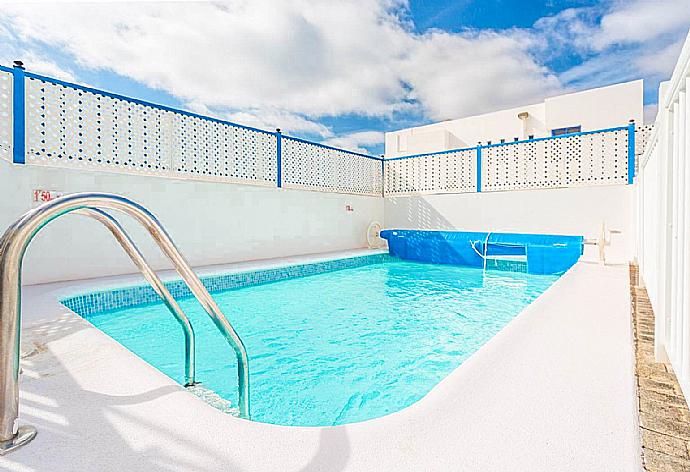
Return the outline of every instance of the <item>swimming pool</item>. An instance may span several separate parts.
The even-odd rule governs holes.
[[[387,258],[384,262],[216,292],[214,297],[245,343],[250,361],[252,420],[283,425],[317,426],[349,423],[382,416],[399,410],[417,401],[486,342],[559,277],[410,262]],[[84,315],[91,323],[179,383],[183,383],[184,347],[182,330],[161,302],[108,310]],[[188,297],[179,303],[192,321],[196,333],[197,379],[202,385],[235,404],[237,396],[236,360],[233,352],[195,300]]]

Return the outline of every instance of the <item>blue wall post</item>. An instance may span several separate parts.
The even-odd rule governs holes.
[[[275,133],[277,141],[277,187],[282,189],[282,137],[280,128],[277,128]]]
[[[478,143],[476,150],[476,176],[477,192],[481,192],[482,181],[481,160],[481,143]]]
[[[12,69],[13,75],[13,162],[16,164],[25,164],[25,151],[26,147],[25,132],[25,73],[22,63],[17,61]]]
[[[628,127],[628,184],[633,184],[635,169],[635,125],[634,120],[630,120]]]

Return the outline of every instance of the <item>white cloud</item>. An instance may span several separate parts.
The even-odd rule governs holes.
[[[448,32],[433,30],[420,34],[413,31],[406,0],[230,0],[221,2],[167,3],[148,2],[134,3],[27,4],[5,2],[0,10],[0,60],[19,58],[20,51],[30,70],[73,80],[75,73],[58,65],[54,58],[90,71],[111,71],[150,87],[165,90],[196,111],[263,128],[314,135],[353,149],[372,144],[373,135],[357,133],[338,137],[318,119],[347,114],[392,118],[399,112],[421,112],[425,118],[436,120],[464,116],[535,102],[566,89],[594,86],[645,76],[655,79],[668,76],[678,54],[680,32],[690,24],[689,0],[617,0],[604,6],[569,9],[538,21],[533,29],[521,29]],[[563,53],[581,55],[582,63],[557,75],[542,65]]]
[[[640,51],[637,57],[634,58],[634,65],[639,69],[638,73],[655,77],[662,77],[669,78],[674,67],[678,60],[685,38],[682,38],[677,41],[654,48],[646,48]]]
[[[330,138],[323,141],[323,144],[362,153],[368,153],[367,147],[382,144],[384,140],[384,133],[376,131],[365,131],[363,132],[356,132],[337,137]]]
[[[54,61],[41,54],[34,52],[30,52],[27,54],[22,55],[22,59],[27,63],[31,65],[31,71],[40,74],[71,82],[78,82],[74,72],[59,65]]]
[[[680,30],[687,31],[690,21],[690,3],[686,0],[624,0],[617,0],[607,14],[602,18],[599,26],[590,38],[592,45],[600,51],[615,45],[641,43],[653,40],[667,33]]]
[[[329,128],[315,121],[306,118],[297,114],[279,110],[244,110],[226,114],[225,116],[228,120],[246,125],[269,130],[274,130],[279,127],[283,133],[318,135],[323,138],[333,136]]]
[[[405,34],[389,12],[393,2],[369,0],[362,2],[324,2],[255,0],[218,3],[158,3],[53,5],[5,5],[0,16],[22,40],[52,45],[73,56],[80,65],[93,69],[111,70],[152,87],[170,91],[184,101],[198,101],[210,106],[240,108],[277,107],[295,112],[319,115],[349,112],[380,114],[394,110],[403,93],[396,75],[389,70],[390,54],[398,54],[398,39]],[[389,45],[379,49],[374,44]]]
[[[535,25],[536,33],[544,39],[544,45],[555,57],[564,52],[579,55],[583,59],[581,63],[559,74],[559,78],[565,86],[574,85],[578,88],[596,86],[644,77],[648,82],[649,91],[653,90],[660,79],[669,77],[676,62],[690,23],[690,3],[686,0],[617,0],[603,9],[599,7],[578,8],[565,10],[554,16],[540,19]]]
[[[524,33],[513,31],[501,34],[493,32],[454,34],[433,30],[416,41],[404,67],[403,77],[413,86],[413,96],[420,101],[429,117],[435,120],[441,120],[540,101],[547,95],[557,92],[561,87],[556,77],[545,68],[538,65],[528,52],[533,45],[533,39]]]
[[[409,99],[416,98],[431,118],[467,115],[528,101],[558,89],[558,80],[530,56],[530,36],[513,31],[487,34],[430,32],[421,36],[411,31],[404,0],[341,0],[325,2],[317,0],[234,0],[218,3],[45,4],[40,6],[21,4],[3,5],[0,20],[26,48],[56,48],[87,69],[112,71],[152,87],[168,91],[187,104],[216,109],[245,110],[253,116],[283,115],[296,124],[295,116],[312,122],[314,118],[350,113],[369,116],[388,116],[420,106]]]
[[[73,71],[60,65],[56,62],[42,53],[31,49],[22,49],[10,44],[12,37],[10,33],[0,25],[0,38],[4,37],[2,42],[0,42],[0,64],[11,66],[15,60],[21,60],[26,64],[30,64],[32,72],[53,77],[67,81],[76,82],[77,79]]]

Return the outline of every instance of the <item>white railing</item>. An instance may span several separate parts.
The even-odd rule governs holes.
[[[640,161],[636,192],[637,244],[637,255],[642,283],[646,286],[655,314],[655,353],[658,361],[670,360],[686,397],[690,400],[690,214],[690,110],[687,94],[690,89],[690,34],[685,43],[670,81],[661,85],[659,96],[659,109],[654,127]]]
[[[620,184],[630,183],[635,169],[634,143],[644,143],[647,130],[638,130],[632,125],[515,142],[479,145],[471,148],[386,159],[348,151],[143,101],[34,74],[17,67],[11,69],[0,67],[0,129],[0,157],[21,164],[52,166],[198,180],[206,180],[317,191],[376,196],[503,191]]]
[[[537,139],[521,142],[490,146],[482,151],[482,191],[491,191],[621,184],[628,184],[628,162],[633,156],[629,156],[628,127],[621,127],[607,130],[576,133],[560,137]]]
[[[4,70],[0,70],[0,159],[10,160],[12,155],[12,135],[13,131],[12,112],[12,98],[13,88],[12,73]]]
[[[463,149],[454,151],[388,159],[384,160],[384,183],[386,196],[393,196],[415,194],[446,193],[462,193],[478,191],[477,180],[477,164],[476,149]]]
[[[182,112],[37,76],[27,74],[25,79],[26,135],[26,163],[36,165],[65,166],[165,176],[227,181],[272,186],[276,185],[276,136],[272,133]]]
[[[338,149],[227,121],[155,104],[27,72],[20,67],[8,68],[0,66],[0,157],[18,164],[62,167],[208,181],[215,181],[331,192],[381,196],[382,192],[382,163],[380,158]]]
[[[382,164],[380,159],[366,155],[342,150],[290,137],[281,137],[281,152],[282,178],[283,186],[287,188],[379,196],[382,194]]]
[[[384,187],[386,196],[445,193],[486,192],[625,184],[632,183],[635,167],[636,143],[643,145],[649,132],[648,127],[635,127],[632,123],[627,126],[575,133],[567,135],[504,143],[480,145],[470,148],[386,159],[384,163]]]

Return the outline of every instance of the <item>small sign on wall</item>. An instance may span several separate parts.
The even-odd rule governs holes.
[[[42,204],[53,200],[64,195],[64,192],[61,192],[52,190],[38,189],[34,189],[32,192],[32,202],[31,207],[36,208]]]

